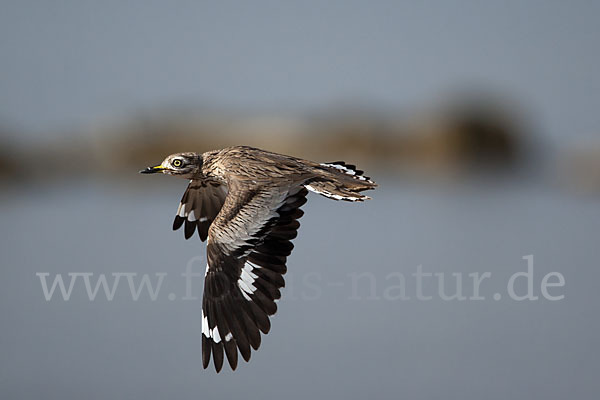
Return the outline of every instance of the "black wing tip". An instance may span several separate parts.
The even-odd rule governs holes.
[[[208,236],[208,232],[210,225],[212,222],[212,220],[208,219],[207,220],[202,222],[198,221],[197,226],[198,234],[202,242],[206,241],[206,240]]]
[[[178,215],[176,215],[173,224],[173,231],[180,229],[185,221],[185,218],[181,217]]]
[[[196,221],[191,221],[188,219],[185,220],[184,235],[186,240],[192,237],[195,231],[197,226]]]
[[[216,343],[203,335],[203,343],[202,350],[203,356],[202,365],[203,369],[208,369],[211,363],[210,364],[211,357],[213,360],[213,364],[216,373],[220,373],[223,369],[224,362],[224,358],[227,358],[228,363],[227,363],[232,371],[236,371],[238,364],[238,350],[235,341],[223,342]],[[250,355],[249,353],[247,359],[242,352],[242,356],[246,362],[250,360]],[[226,357],[223,357],[223,349],[224,351]]]
[[[211,340],[212,344],[213,362],[216,371],[218,374],[221,370],[223,366],[223,346],[221,342],[217,343]]]
[[[232,371],[236,371],[238,359],[237,354],[237,348],[234,341],[229,341],[224,343],[225,352],[227,360]]]
[[[210,361],[211,352],[211,348],[209,340],[205,335],[202,335],[202,361],[203,367],[205,370],[208,366]]]

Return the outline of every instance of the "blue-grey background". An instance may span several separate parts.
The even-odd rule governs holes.
[[[562,175],[562,157],[579,148],[592,149],[599,143],[600,69],[598,2],[507,1],[363,2],[303,2],[3,1],[0,14],[0,137],[20,151],[17,161],[38,173],[23,179],[7,179],[1,183],[0,398],[49,398],[366,398],[596,398],[600,393],[598,237],[600,233],[599,199],[595,189],[598,168],[585,168],[585,191]],[[534,167],[514,173],[467,174],[458,179],[431,178],[396,170],[374,160],[364,165],[381,186],[365,204],[338,203],[311,194],[289,264],[288,283],[270,332],[249,363],[218,375],[200,367],[200,301],[183,301],[182,273],[191,257],[204,256],[204,246],[195,238],[189,241],[169,227],[186,182],[163,177],[134,176],[134,167],[95,175],[78,159],[51,179],[48,165],[28,156],[27,148],[60,148],[83,140],[103,140],[97,126],[137,114],[151,115],[175,108],[220,114],[299,116],[342,104],[404,116],[460,91],[483,89],[514,100],[514,106],[525,114],[535,135],[530,160]],[[387,287],[386,276],[392,272],[413,273],[420,264],[427,272],[493,273],[483,293],[486,301],[393,301],[367,298],[368,287],[361,286],[359,299],[353,299],[349,273],[372,272],[379,297]],[[156,302],[143,295],[134,302],[123,285],[112,302],[88,299],[80,285],[69,300],[45,301],[36,272],[168,273]],[[506,282],[513,273],[526,270],[523,256],[534,254],[535,295],[545,274],[556,270],[565,276],[564,300],[512,301],[506,295]],[[319,276],[318,292],[302,283],[306,276]],[[201,280],[194,283],[194,294],[200,295]],[[504,296],[497,302],[490,296],[497,292]]]
[[[545,134],[558,140],[597,135],[599,117],[596,111],[600,101],[597,15],[600,11],[598,1],[504,1],[500,2],[460,1],[304,1],[300,2],[262,1],[245,2],[161,1],[4,1],[0,18],[0,49],[2,57],[0,116],[8,124],[38,133],[70,125],[86,124],[146,107],[187,103],[245,109],[291,110],[319,108],[337,100],[356,100],[383,107],[414,107],[448,91],[470,85],[486,85],[522,100],[537,116]]]

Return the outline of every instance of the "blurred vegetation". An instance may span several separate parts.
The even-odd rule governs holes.
[[[264,117],[237,115],[170,112],[158,112],[149,117],[133,117],[124,121],[102,124],[89,128],[88,134],[69,134],[57,136],[63,138],[22,149],[11,145],[7,134],[0,136],[1,179],[37,179],[85,174],[115,177],[132,176],[141,168],[159,162],[168,154],[181,151],[205,151],[243,144],[319,161],[346,159],[365,167],[384,168],[390,173],[401,172],[417,172],[436,175],[461,174],[482,170],[513,171],[526,165],[531,154],[527,143],[531,140],[521,118],[510,108],[489,100],[474,99],[408,114],[390,113],[385,114],[356,109],[331,110],[314,115],[286,117]],[[133,174],[123,174],[130,169]]]

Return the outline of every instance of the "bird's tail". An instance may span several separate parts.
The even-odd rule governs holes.
[[[329,198],[337,200],[353,201],[363,201],[371,198],[359,192],[367,190],[372,190],[378,185],[368,177],[363,175],[363,171],[359,170],[353,165],[347,164],[341,160],[335,162],[325,163],[315,166],[313,170],[316,176],[305,183],[305,187],[309,190]]]

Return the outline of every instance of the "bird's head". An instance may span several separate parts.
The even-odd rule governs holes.
[[[188,179],[192,179],[201,173],[202,163],[202,157],[200,154],[192,152],[188,152],[184,153],[177,153],[167,156],[160,165],[149,167],[139,172],[144,174],[161,173],[173,175]]]

